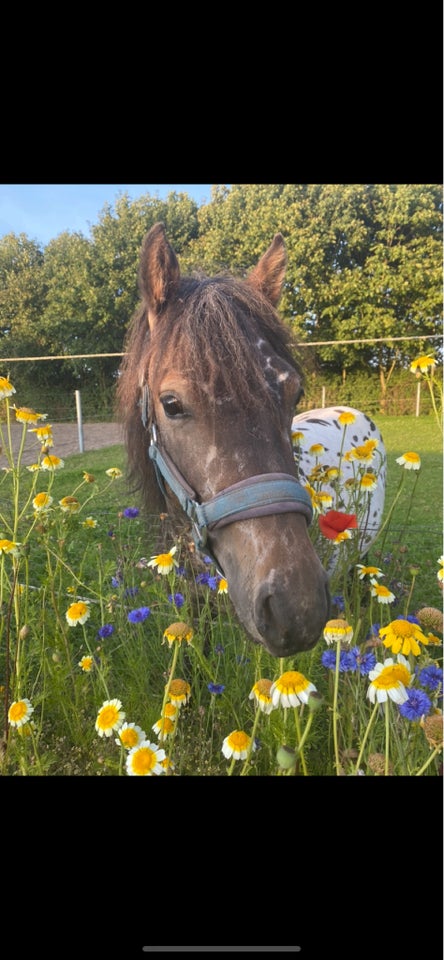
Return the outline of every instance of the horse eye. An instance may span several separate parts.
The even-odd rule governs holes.
[[[165,413],[167,417],[173,418],[184,414],[182,403],[173,395],[168,395],[161,398],[161,402]]]

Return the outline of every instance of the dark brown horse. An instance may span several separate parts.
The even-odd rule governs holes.
[[[290,351],[289,334],[275,311],[285,277],[286,255],[283,237],[278,233],[246,280],[224,275],[181,277],[177,256],[166,238],[164,226],[159,222],[147,233],[142,250],[139,278],[142,303],[132,322],[119,383],[119,401],[125,433],[130,475],[143,492],[149,509],[174,511],[177,507],[189,517],[198,548],[213,556],[228,582],[229,594],[238,616],[251,638],[264,646],[273,655],[282,657],[309,649],[318,641],[329,614],[328,579],[306,531],[311,518],[311,500],[297,480],[291,440],[292,419],[302,391],[302,375]]]

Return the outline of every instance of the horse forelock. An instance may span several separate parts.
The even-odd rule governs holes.
[[[161,374],[162,369],[175,369],[196,385],[208,401],[220,402],[228,397],[236,397],[239,401],[255,408],[259,404],[267,410],[267,415],[272,415],[277,402],[270,392],[269,370],[267,375],[267,355],[274,355],[295,370],[302,381],[302,373],[292,354],[290,333],[266,298],[243,281],[229,276],[220,275],[212,278],[196,277],[182,279],[177,300],[156,325],[149,349],[149,360],[153,378]]]
[[[158,487],[152,465],[146,453],[149,437],[143,418],[143,390],[147,384],[149,392],[155,391],[164,372],[177,371],[190,382],[205,403],[221,404],[225,400],[235,398],[240,409],[259,410],[268,422],[277,422],[279,414],[276,395],[270,388],[270,362],[281,361],[297,372],[302,384],[303,374],[293,355],[290,333],[266,298],[246,282],[230,276],[221,275],[211,278],[200,275],[181,278],[176,298],[167,304],[150,332],[146,307],[142,305],[134,316],[129,329],[126,355],[122,363],[117,393],[120,417],[125,434],[129,477],[135,489],[141,489],[150,509],[163,509],[164,501]]]

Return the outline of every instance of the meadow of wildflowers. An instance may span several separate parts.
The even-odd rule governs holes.
[[[237,623],[229,599],[230,586],[207,557],[199,564],[185,535],[178,536],[163,552],[156,552],[137,504],[128,499],[123,470],[111,462],[97,474],[82,469],[71,491],[58,492],[65,465],[57,455],[46,414],[18,405],[15,388],[8,377],[0,377],[0,426],[3,468],[0,478],[0,668],[3,775],[96,776],[438,776],[442,771],[442,615],[443,553],[427,558],[434,570],[425,594],[417,595],[424,557],[405,550],[412,502],[421,495],[422,451],[408,449],[388,463],[397,483],[378,536],[367,557],[358,555],[359,527],[378,477],[378,448],[355,451],[348,443],[350,413],[344,420],[343,458],[354,465],[352,509],[341,510],[341,464],[330,474],[319,450],[313,452],[313,471],[307,483],[315,514],[310,533],[324,564],[331,568],[332,611],[319,644],[309,653],[279,661],[251,642]],[[437,421],[443,404],[435,391],[434,371],[423,356],[412,365],[412,372],[432,379]],[[22,459],[27,430],[35,434],[36,463],[24,467]],[[15,460],[12,455],[11,422],[22,423],[23,441]],[[395,509],[402,512],[404,528],[393,549],[390,529]],[[99,507],[112,498],[118,505],[105,524]]]

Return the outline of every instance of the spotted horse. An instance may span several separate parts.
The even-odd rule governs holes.
[[[374,542],[380,528],[384,509],[387,466],[387,457],[382,435],[373,420],[363,412],[349,406],[337,405],[324,408],[312,409],[296,415],[292,422],[292,437],[299,480],[312,495],[312,505],[316,504],[316,490],[320,490],[324,496],[332,498],[326,509],[330,507],[346,514],[357,514],[356,540],[359,556],[363,558]],[[333,572],[339,560],[341,549],[339,545],[333,549],[328,549],[329,557],[327,568],[329,575]],[[316,541],[317,552],[321,555],[326,552],[327,544],[319,536]],[[320,513],[323,508],[320,500]]]

